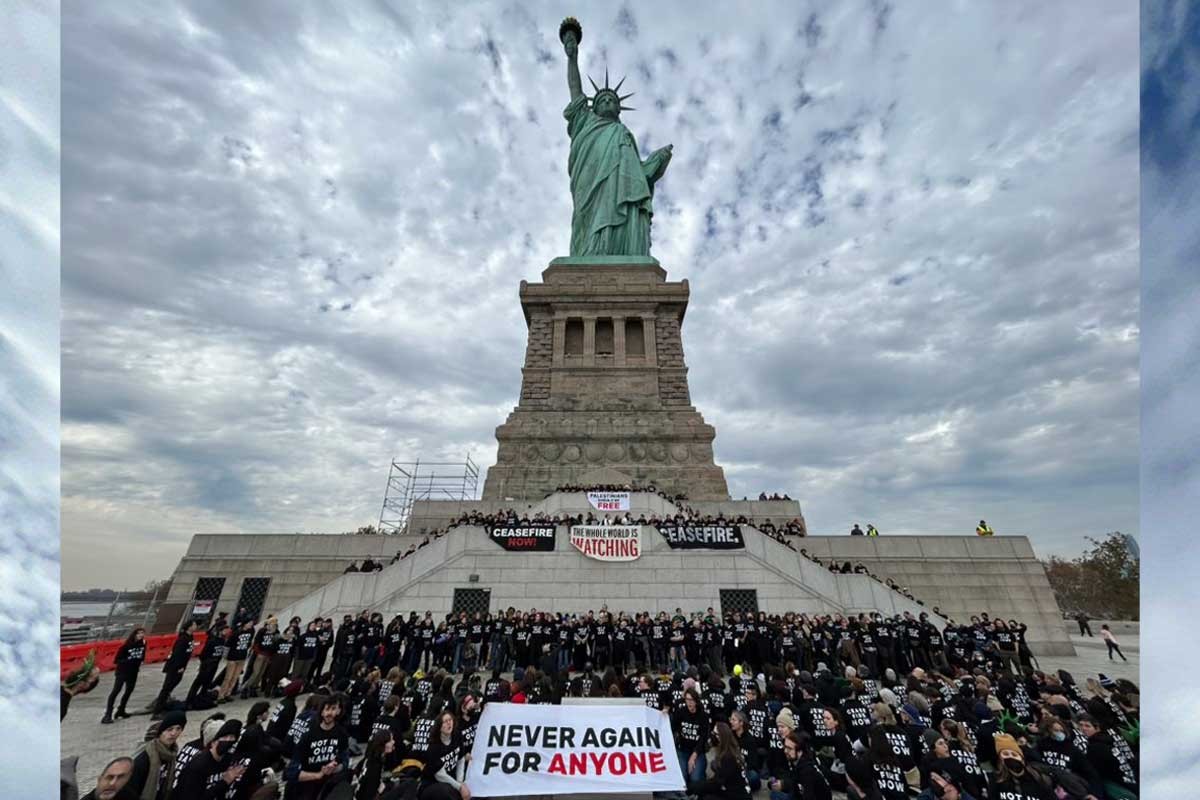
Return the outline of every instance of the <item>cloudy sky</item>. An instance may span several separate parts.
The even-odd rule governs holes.
[[[601,81],[606,66],[637,93],[624,117],[644,153],[673,142],[675,158],[656,195],[653,251],[674,279],[689,278],[693,295],[683,334],[694,402],[717,431],[715,450],[735,496],[784,490],[801,501],[812,532],[843,534],[853,522],[874,522],[885,533],[970,533],[981,516],[1002,533],[1028,533],[1040,554],[1078,554],[1089,535],[1138,531],[1139,174],[1137,9],[1124,2],[901,5],[872,2],[756,5],[754,16],[730,4],[614,5],[584,13],[577,4],[207,3],[72,4],[63,25],[62,520],[64,589],[137,585],[169,575],[194,532],[341,531],[377,521],[389,460],[473,458],[485,467],[495,460],[494,430],[516,402],[525,337],[516,286],[568,251],[570,213],[563,108],[568,98],[558,21],[575,12],[584,26],[580,66]]]
[[[1195,600],[1196,563],[1200,553],[1194,530],[1200,507],[1200,423],[1195,400],[1200,393],[1200,327],[1196,326],[1200,297],[1196,266],[1200,259],[1200,156],[1196,148],[1200,129],[1200,6],[1183,0],[1148,4],[1142,13],[1141,172],[1143,195],[1142,297],[1145,336],[1142,345],[1142,518],[1147,536],[1143,547],[1142,596],[1142,682],[1155,688],[1144,699],[1143,797],[1193,796],[1200,781],[1200,721],[1194,712],[1199,679],[1188,667],[1200,661],[1200,643],[1194,635],[1178,635],[1185,606]]]
[[[0,38],[0,714],[6,729],[0,757],[0,794],[19,800],[56,796],[58,733],[56,729],[58,638],[55,616],[58,601],[59,459],[59,189],[60,129],[59,106],[59,11],[55,3],[26,3],[18,13],[5,13]]]

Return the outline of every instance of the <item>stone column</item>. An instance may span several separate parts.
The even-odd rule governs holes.
[[[562,367],[564,363],[566,322],[566,317],[558,318],[553,319],[553,335],[552,364],[556,367]]]
[[[584,364],[587,366],[595,366],[595,340],[596,316],[588,316],[583,319],[584,329],[583,346]]]
[[[615,316],[612,318],[614,342],[614,366],[622,367],[626,365],[626,343],[625,318],[622,316]]]
[[[647,366],[657,366],[657,340],[655,318],[653,315],[643,315],[643,331],[646,362]]]

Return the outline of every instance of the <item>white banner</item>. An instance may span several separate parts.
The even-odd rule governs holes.
[[[590,793],[631,793],[684,790],[684,786],[668,716],[642,705],[612,706],[570,706],[488,703],[483,710],[474,741],[466,782],[473,796],[488,797]]]
[[[641,553],[640,526],[634,525],[583,525],[570,527],[570,537],[572,545],[586,556],[603,561],[630,561],[638,559]]]
[[[630,492],[597,492],[587,492],[588,501],[594,509],[605,511],[630,511]]]

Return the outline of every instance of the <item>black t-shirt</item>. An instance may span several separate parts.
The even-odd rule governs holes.
[[[118,670],[123,671],[137,671],[144,660],[146,647],[144,641],[122,644],[118,651],[115,659],[115,663]]]
[[[293,753],[293,758],[299,761],[301,772],[319,772],[325,764],[334,761],[345,764],[349,745],[349,737],[346,731],[341,725],[335,724],[332,729],[326,730],[318,723],[311,726],[301,739]]]
[[[254,635],[252,631],[242,631],[231,634],[230,644],[227,655],[228,661],[244,661],[254,639]]]
[[[231,759],[228,754],[222,761],[215,758],[207,749],[193,757],[181,771],[177,770],[177,778],[175,786],[171,793],[172,800],[212,800],[219,797],[224,797],[226,788],[221,776]]]
[[[685,705],[681,708],[676,708],[671,715],[672,727],[677,748],[691,753],[704,754],[708,745],[709,720],[707,715],[700,707],[694,712],[689,712]]]
[[[297,657],[302,661],[314,659],[320,642],[320,637],[319,633],[314,631],[302,634],[299,641]]]
[[[448,744],[443,742],[440,732],[432,735],[427,754],[424,759],[424,767],[422,773],[422,780],[426,782],[432,782],[436,780],[435,776],[441,769],[453,778],[457,765],[462,756],[462,745],[460,737],[456,731]]]

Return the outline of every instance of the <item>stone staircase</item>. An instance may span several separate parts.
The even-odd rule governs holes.
[[[746,549],[736,551],[670,550],[652,526],[642,528],[643,556],[638,561],[621,563],[593,561],[576,552],[568,541],[567,526],[560,526],[556,553],[516,553],[504,551],[491,542],[482,528],[463,525],[377,573],[346,573],[278,612],[280,618],[338,617],[368,609],[390,616],[411,611],[444,613],[449,584],[465,588],[490,588],[493,608],[544,608],[573,611],[597,608],[604,603],[628,611],[719,606],[719,588],[753,588],[758,591],[759,607],[773,614],[785,610],[854,614],[877,610],[885,614],[926,612],[939,627],[946,620],[867,575],[833,573],[750,526],[745,526]],[[568,509],[549,498],[537,510],[551,514]],[[673,505],[656,497],[665,507],[656,513],[665,514]]]

